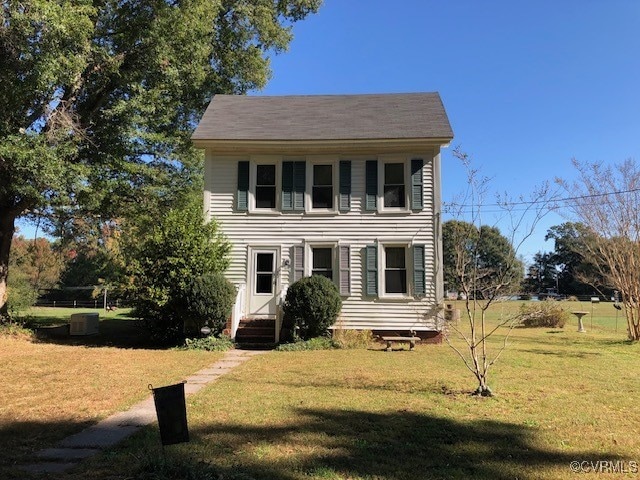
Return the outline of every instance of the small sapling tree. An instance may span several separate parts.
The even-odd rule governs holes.
[[[503,234],[497,227],[482,225],[483,209],[488,206],[485,201],[488,188],[488,179],[480,176],[478,171],[472,168],[468,155],[456,148],[453,155],[461,161],[467,172],[468,189],[462,197],[447,205],[447,210],[454,218],[461,219],[445,223],[443,227],[443,250],[445,275],[450,286],[454,285],[465,300],[464,316],[466,321],[460,327],[452,322],[447,325],[445,341],[455,351],[478,382],[475,394],[483,396],[492,396],[488,381],[490,369],[506,348],[509,335],[517,322],[517,317],[502,318],[496,323],[487,323],[487,310],[497,301],[519,288],[523,274],[523,266],[517,255],[518,250],[526,239],[531,236],[537,224],[550,209],[554,196],[546,184],[534,191],[529,199],[523,197],[513,201],[504,196],[498,198],[492,209],[499,207],[502,213],[500,222],[507,225],[509,231]],[[496,351],[491,352],[488,340],[506,326],[501,345]],[[454,337],[463,342],[455,342]]]

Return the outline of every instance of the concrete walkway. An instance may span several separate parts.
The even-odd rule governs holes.
[[[75,466],[84,459],[95,455],[103,450],[120,442],[134,433],[144,426],[157,421],[153,394],[148,398],[136,404],[126,411],[116,413],[98,423],[64,439],[55,447],[42,450],[34,453],[34,463],[22,466],[23,470],[32,473],[61,473]],[[234,349],[226,352],[223,358],[209,367],[205,368],[186,378],[185,392],[187,396],[196,393],[208,384],[240,365],[254,356],[266,352],[262,351],[251,351]]]

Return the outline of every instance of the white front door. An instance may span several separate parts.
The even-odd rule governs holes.
[[[255,317],[259,316],[275,318],[277,311],[277,300],[279,288],[278,274],[279,270],[279,249],[274,247],[250,247],[249,252],[249,316]]]

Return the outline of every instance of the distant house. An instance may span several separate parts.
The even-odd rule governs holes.
[[[279,341],[281,303],[288,286],[304,276],[323,275],[333,280],[342,294],[343,306],[337,326],[347,329],[371,329],[378,333],[407,333],[412,330],[424,338],[438,337],[443,299],[441,232],[440,150],[454,138],[439,93],[394,94],[262,97],[258,96],[215,95],[192,137],[196,146],[206,151],[204,201],[207,218],[216,218],[233,247],[227,277],[240,288],[231,333],[240,336],[260,335],[271,341]]]

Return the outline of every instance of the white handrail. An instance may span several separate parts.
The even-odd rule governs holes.
[[[239,324],[244,315],[245,305],[246,284],[238,284],[237,287],[237,293],[235,302],[234,307],[232,311],[231,324],[231,328],[230,335],[232,339],[235,339]]]

